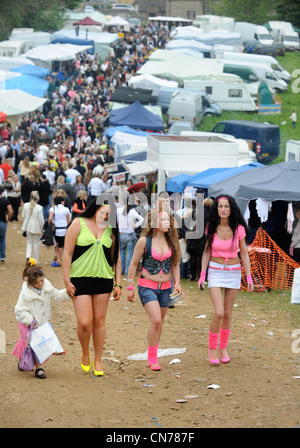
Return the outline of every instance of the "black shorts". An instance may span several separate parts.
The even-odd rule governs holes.
[[[79,277],[77,278],[70,278],[71,283],[75,286],[76,289],[75,296],[85,295],[102,294],[111,293],[113,289],[113,279],[98,278],[88,277]]]
[[[55,241],[56,241],[59,248],[64,248],[64,246],[65,236],[59,236],[55,235]]]

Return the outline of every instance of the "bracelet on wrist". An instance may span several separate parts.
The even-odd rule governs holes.
[[[122,285],[116,284],[115,283],[114,287],[120,287],[118,288],[122,289]]]

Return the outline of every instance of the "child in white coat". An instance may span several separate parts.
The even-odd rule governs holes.
[[[15,313],[21,336],[12,354],[21,359],[22,354],[27,345],[28,333],[30,326],[37,327],[37,324],[42,325],[51,319],[51,300],[60,301],[65,301],[70,299],[65,288],[60,290],[56,289],[45,277],[45,273],[41,266],[36,264],[36,262],[33,258],[29,258],[23,272],[23,282],[18,301],[15,307]],[[36,360],[36,365],[35,376],[40,379],[46,378],[44,370]]]

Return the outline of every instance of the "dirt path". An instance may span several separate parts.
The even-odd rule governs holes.
[[[60,304],[53,304],[51,322],[67,354],[52,357],[46,365],[47,379],[43,381],[35,379],[32,372],[18,372],[17,359],[10,355],[19,336],[14,310],[22,282],[21,276],[25,260],[25,242],[18,223],[9,224],[7,239],[7,262],[0,266],[1,303],[0,328],[6,333],[6,354],[0,354],[1,389],[0,428],[31,428],[150,428],[154,429],[175,428],[257,428],[294,427],[300,425],[300,379],[293,376],[300,376],[300,355],[292,351],[293,331],[300,328],[299,317],[300,308],[295,309],[288,305],[278,306],[278,296],[267,294],[261,295],[261,300],[255,300],[247,293],[240,292],[233,314],[233,325],[229,348],[231,363],[211,368],[207,358],[207,336],[212,308],[207,290],[201,293],[193,282],[183,281],[185,295],[181,303],[168,311],[159,348],[186,348],[185,353],[160,358],[161,372],[151,372],[144,361],[129,361],[128,356],[146,351],[146,339],[147,319],[137,296],[134,304],[127,303],[124,292],[120,302],[110,302],[107,320],[107,334],[104,355],[104,378],[94,378],[92,372],[86,374],[80,370],[80,347],[77,339],[75,318],[71,301]],[[42,247],[40,260],[46,271],[47,278],[58,288],[64,288],[61,269],[50,267],[53,251]],[[219,389],[206,389],[211,384],[219,385]],[[181,363],[168,364],[176,357]],[[187,400],[179,404],[178,399]]]

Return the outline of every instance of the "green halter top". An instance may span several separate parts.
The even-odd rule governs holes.
[[[70,271],[70,277],[96,277],[110,279],[114,277],[115,272],[109,262],[111,258],[110,255],[110,251],[112,244],[112,227],[108,224],[103,233],[100,239],[97,239],[86,224],[84,218],[80,217],[80,229],[73,255]]]

